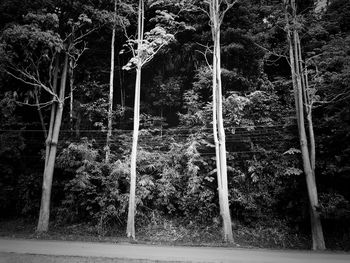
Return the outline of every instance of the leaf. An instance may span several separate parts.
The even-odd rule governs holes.
[[[290,148],[290,149],[283,153],[283,155],[290,154],[288,155],[293,155],[297,153],[298,153],[298,154],[302,152],[298,149],[294,148]]]
[[[293,167],[289,167],[285,170],[284,174],[287,175],[299,175],[303,173],[303,171],[301,169]]]
[[[209,182],[213,182],[215,178],[213,177],[206,176],[204,179]]]

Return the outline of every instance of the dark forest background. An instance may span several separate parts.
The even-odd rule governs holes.
[[[68,87],[59,142],[52,192],[52,224],[67,226],[80,223],[88,224],[100,235],[106,235],[115,228],[124,228],[126,223],[129,182],[129,169],[132,134],[135,71],[123,69],[132,56],[125,47],[126,39],[122,25],[116,27],[113,129],[110,161],[105,163],[105,155],[110,65],[111,19],[113,12],[113,1],[47,0],[0,0],[0,206],[2,219],[23,218],[36,219],[39,212],[44,157],[45,135],[38,109],[35,105],[37,95],[30,86],[5,72],[9,62],[24,63],[23,57],[45,56],[46,48],[65,38],[77,22],[81,23],[81,34],[94,28],[75,49],[81,50],[86,46],[74,69],[74,93],[73,110],[70,115]],[[293,247],[304,237],[310,237],[307,192],[301,161],[286,35],[282,1],[249,0],[240,2],[227,12],[221,30],[222,72],[230,206],[235,235],[244,235],[263,243],[268,239],[278,246]],[[215,164],[215,150],[212,136],[211,85],[211,53],[207,50],[213,45],[207,15],[197,10],[183,10],[167,1],[159,1],[158,5],[146,6],[146,32],[162,21],[157,20],[157,14],[163,10],[176,14],[176,22],[181,25],[173,33],[176,39],[164,48],[142,69],[141,107],[141,125],[137,169],[137,229],[144,229],[167,222],[198,231],[219,231],[220,225]],[[310,83],[317,97],[313,111],[317,155],[316,174],[322,219],[328,248],[350,249],[350,162],[350,2],[346,0],[332,0],[324,10],[317,9],[313,0],[298,2],[303,57],[308,61]],[[126,22],[128,35],[135,35],[137,15],[121,4],[118,13]],[[40,108],[44,123],[48,126],[50,110],[43,104]],[[40,101],[49,101],[49,95],[39,91]],[[44,75],[49,64],[44,63],[37,68]],[[132,5],[134,1],[122,1]]]

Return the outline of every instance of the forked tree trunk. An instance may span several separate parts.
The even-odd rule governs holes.
[[[114,66],[115,46],[115,30],[116,10],[116,0],[114,2],[114,23],[112,31],[111,48],[111,61],[110,76],[109,95],[109,99],[108,120],[107,134],[106,145],[106,163],[110,162],[109,161],[110,155],[110,144],[112,133],[112,128],[113,110],[113,106],[114,78]]]
[[[59,96],[59,100],[56,106],[53,105],[50,123],[50,129],[48,137],[47,142],[45,166],[43,178],[42,193],[41,203],[38,224],[37,228],[37,232],[44,232],[48,231],[49,226],[50,210],[50,204],[52,184],[55,163],[57,148],[58,139],[61,125],[65,94],[66,83],[67,79],[68,63],[68,54],[66,54],[64,64],[62,71],[60,86]],[[57,77],[55,77],[54,83],[57,82]],[[55,73],[56,76],[57,69]]]
[[[45,162],[44,169],[46,168],[49,156],[52,139],[52,134],[53,128],[55,121],[55,116],[57,105],[56,106],[57,101],[55,101],[51,106],[50,122],[49,125],[48,133],[46,141],[45,158]],[[53,80],[52,86],[53,88],[53,93],[56,94],[57,94],[58,77],[59,65],[59,56],[57,55],[55,59],[56,59],[55,64]],[[45,174],[45,170],[44,171],[44,175]]]
[[[315,143],[311,112],[311,108],[306,109],[312,105],[307,100],[307,96],[308,82],[303,67],[301,54],[300,41],[297,29],[295,28],[296,22],[296,7],[295,0],[284,0],[286,8],[287,36],[289,45],[289,49],[293,86],[295,97],[296,114],[297,118],[300,144],[302,156],[303,168],[306,179],[307,188],[309,200],[309,206],[312,237],[312,246],[313,250],[325,250],[325,245],[320,215],[317,209],[319,205],[315,175]],[[309,133],[309,138],[308,138],[305,127],[305,114],[307,117]],[[289,8],[291,8],[292,12],[288,12]],[[291,24],[289,16],[291,18]]]
[[[224,126],[223,120],[222,101],[221,65],[220,33],[220,6],[218,0],[212,0],[210,7],[210,11],[212,26],[212,34],[214,43],[213,62],[213,130],[216,154],[217,179],[218,183],[218,189],[220,212],[223,223],[223,229],[224,241],[233,242],[232,224],[229,207],[229,202],[227,173],[226,152],[226,146]]]
[[[144,21],[144,5],[143,0],[139,0],[138,21],[138,44],[136,73],[135,88],[134,116],[133,135],[131,158],[130,182],[129,205],[128,209],[127,232],[127,237],[135,239],[135,224],[136,194],[136,168],[137,154],[137,150],[139,131],[140,107],[140,100],[141,78],[141,70],[142,66],[140,49],[143,41]]]

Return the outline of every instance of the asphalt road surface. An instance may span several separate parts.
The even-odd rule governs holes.
[[[221,262],[244,263],[294,263],[298,262],[313,263],[350,263],[350,254],[342,253],[281,250],[245,249],[229,248],[199,247],[180,247],[123,244],[80,242],[56,241],[21,240],[16,239],[0,239],[0,263],[5,262],[95,262],[103,263],[108,262],[177,262]]]

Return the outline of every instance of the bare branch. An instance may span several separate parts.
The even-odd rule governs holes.
[[[212,70],[212,67],[209,62],[207,58],[207,54],[210,53],[212,54],[213,53],[212,48],[207,45],[203,45],[203,44],[197,42],[196,44],[197,44],[205,48],[205,52],[198,50],[195,51],[201,54],[202,54],[206,61],[207,66]]]
[[[158,47],[153,53],[153,54],[148,57],[143,61],[141,61],[141,67],[153,59],[154,57],[158,52],[166,43],[164,43],[159,46]]]
[[[210,12],[209,12],[205,9],[199,6],[197,6],[198,10],[202,11],[204,13],[210,18],[211,17]]]
[[[350,91],[342,93],[341,93],[337,95],[330,99],[331,100],[321,102],[321,103],[326,104],[328,104],[334,102],[339,102],[347,99],[350,98]],[[319,101],[318,103],[320,103]],[[346,97],[343,97],[344,96]],[[341,98],[342,97],[344,98]]]
[[[135,36],[133,35],[129,36],[126,29],[126,26],[121,18],[119,16],[120,23],[122,26],[122,28],[124,32],[124,36],[126,37],[127,41],[131,41],[135,39]],[[136,56],[136,52],[134,46],[128,43],[129,48],[133,55],[134,58]]]
[[[97,26],[99,27],[95,27],[85,33],[74,39],[73,43],[74,45],[80,43],[83,39],[84,38],[92,33],[101,27],[102,26]]]
[[[49,69],[49,78],[48,82],[50,86],[51,90],[53,90],[52,81],[52,77],[53,77],[52,73],[54,69],[54,66],[53,66],[56,56],[57,52],[56,51],[52,52],[52,49],[50,49],[52,56],[52,58],[50,62]]]
[[[21,75],[24,77],[24,78],[17,76],[11,72],[7,70],[4,71],[9,75],[22,82],[31,86],[36,87],[42,88],[55,98],[58,99],[58,96],[48,87],[41,82],[28,72],[26,70],[22,70],[18,68],[13,67],[9,67],[13,70],[16,71]]]
[[[33,103],[28,103],[16,101],[15,100],[16,104],[23,106],[38,107],[41,109],[48,106],[52,105],[55,101],[56,100],[50,100],[50,101],[42,103],[37,103],[31,104]]]
[[[199,50],[194,50],[197,52],[201,54],[205,59],[207,65],[210,69],[211,71],[212,69],[212,67],[209,62],[207,58],[207,53],[205,52],[203,52]]]
[[[226,7],[222,12],[219,18],[219,24],[221,25],[225,16],[225,15],[227,12],[228,11],[239,1],[237,0],[231,1],[233,2],[226,0],[222,0],[225,2],[226,6]]]
[[[87,44],[84,40],[84,47],[82,49],[78,50],[78,53],[74,54],[74,53],[72,54],[68,52],[68,56],[69,56],[72,62],[72,66],[71,64],[72,69],[75,69],[77,67],[77,63],[80,58],[85,51],[88,50],[87,45]]]
[[[268,49],[263,46],[258,44],[258,43],[253,42],[254,44],[255,45],[260,48],[264,50],[268,53],[276,56],[280,58],[286,58],[288,61],[289,59],[290,58],[286,55],[282,55],[284,54],[277,53],[274,51],[272,51]]]

